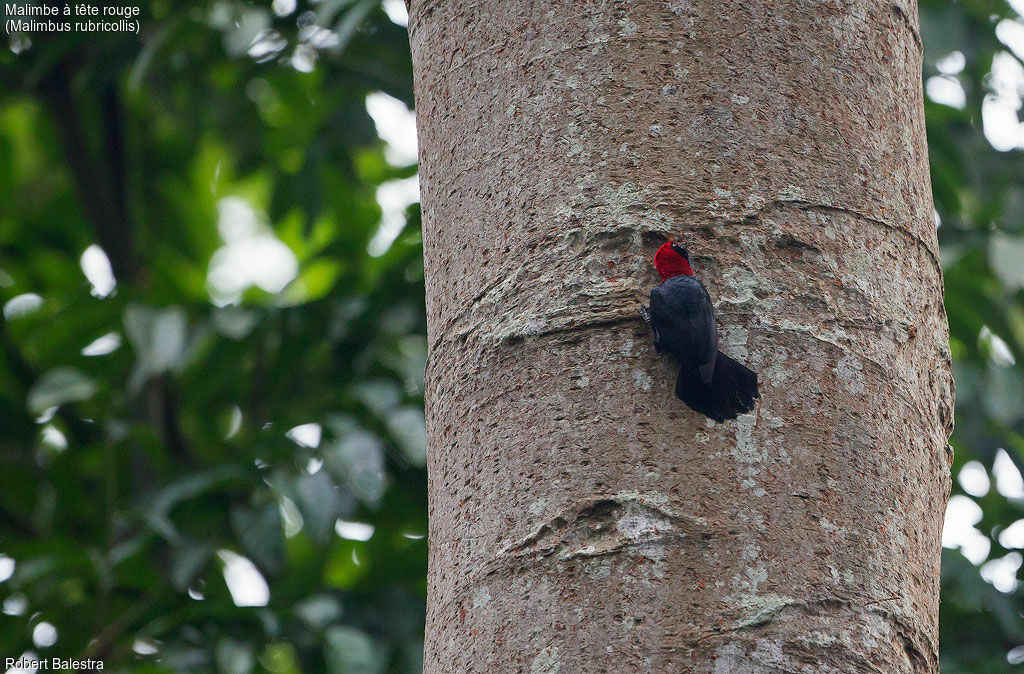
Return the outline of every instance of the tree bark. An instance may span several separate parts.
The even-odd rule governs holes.
[[[923,116],[920,41],[915,0],[601,0],[544,2],[413,0],[410,21],[416,81],[430,347],[427,388],[430,510],[430,562],[425,663],[426,672],[936,672],[940,537],[949,481],[952,386]],[[722,350],[760,373],[762,397],[756,412],[722,424],[710,422],[672,397],[676,364],[657,354],[637,310],[657,281],[650,257],[666,238],[684,242],[717,307]]]

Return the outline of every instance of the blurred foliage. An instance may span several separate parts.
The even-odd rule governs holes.
[[[977,526],[972,564],[955,546],[944,550],[940,620],[941,667],[945,674],[1019,671],[1024,655],[1024,596],[1012,576],[1020,574],[1020,553],[1003,544],[1024,547],[1024,540],[999,536],[1013,523],[1024,518],[1024,492],[1013,485],[1024,468],[1024,185],[1024,154],[1019,150],[997,151],[985,134],[996,135],[992,105],[1002,104],[1018,115],[1023,81],[1014,72],[1022,55],[1021,20],[1015,9],[1001,0],[921,0],[922,37],[925,47],[926,114],[933,187],[937,213],[957,393],[955,429],[951,442],[955,452],[953,478],[970,462],[976,480],[953,480],[953,496],[977,501],[982,514]],[[942,96],[950,84],[963,95]],[[1001,488],[997,491],[992,474],[994,465]],[[1001,450],[1013,461],[996,461]],[[978,484],[977,473],[989,476]],[[993,575],[1003,576],[994,588]],[[952,106],[929,99],[946,99]]]
[[[405,29],[390,20],[376,0],[254,2],[143,1],[142,35],[90,34],[14,36],[0,53],[0,344],[0,579],[13,572],[0,586],[0,654],[103,659],[109,669],[140,672],[403,672],[420,670],[426,574],[423,376],[426,349],[421,242],[415,207],[401,236],[378,258],[366,252],[382,218],[375,191],[384,182],[414,176],[417,168],[389,166],[366,105],[367,95],[380,90],[412,106],[411,66]],[[236,269],[255,259],[270,264],[264,289]],[[82,270],[103,268],[109,258],[117,288],[90,284]]]
[[[377,187],[415,174],[415,167],[390,166],[366,109],[366,96],[380,90],[412,106],[411,70],[406,35],[373,0],[184,1],[144,1],[142,35],[14,36],[0,53],[0,491],[0,653],[102,658],[111,670],[146,672],[406,672],[420,668],[426,569],[426,518],[422,392],[426,345],[418,211],[409,209],[405,230],[380,257],[366,252],[382,220]],[[943,672],[1013,672],[1024,658],[1024,594],[1011,582],[992,583],[994,564],[1019,571],[1021,536],[1000,535],[1024,516],[1024,493],[1012,485],[1024,455],[1024,153],[996,150],[985,136],[982,109],[1000,95],[1021,107],[992,74],[994,62],[1020,59],[1003,41],[1020,18],[1003,0],[920,0],[928,89],[947,93],[925,103],[958,394],[954,476],[966,465],[991,475],[1003,456],[1001,490],[954,481],[954,493],[981,506],[976,532],[989,552],[971,562],[954,546],[944,551],[941,623]],[[231,272],[230,263],[273,260],[264,282]],[[82,273],[108,261],[117,280],[113,289]],[[239,577],[248,578],[249,596],[232,595]]]

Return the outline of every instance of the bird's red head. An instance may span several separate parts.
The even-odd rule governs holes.
[[[688,252],[682,245],[671,242],[666,242],[656,252],[654,258],[654,264],[663,281],[669,278],[680,275],[693,275],[694,271],[689,263]]]

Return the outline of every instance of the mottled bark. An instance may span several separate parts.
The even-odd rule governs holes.
[[[430,562],[426,672],[936,672],[941,519],[949,487],[952,388],[929,177],[920,79],[921,49],[914,0],[619,0],[555,2],[413,0],[410,20],[420,132],[430,356],[428,371]],[[715,425],[673,398],[674,363],[656,353],[637,309],[657,280],[649,258],[666,237],[683,241],[717,305],[722,350],[760,372],[762,398],[755,413]]]

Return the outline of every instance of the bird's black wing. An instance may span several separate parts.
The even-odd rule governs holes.
[[[659,350],[666,351],[699,374],[702,381],[711,382],[717,354],[717,329],[712,302],[707,291],[697,278],[691,276],[678,276],[668,279],[651,291],[650,321],[656,337],[656,345]]]

